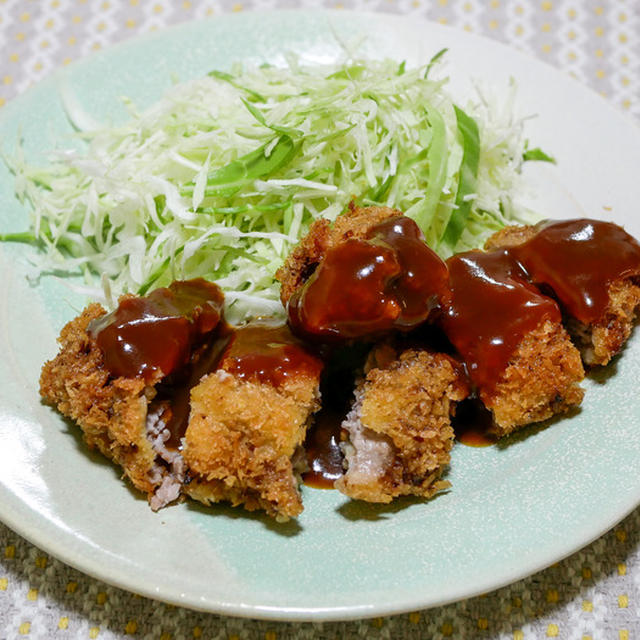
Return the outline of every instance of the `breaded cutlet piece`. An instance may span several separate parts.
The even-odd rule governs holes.
[[[155,395],[154,386],[139,378],[112,377],[105,366],[102,352],[94,340],[88,336],[87,327],[92,320],[106,314],[104,308],[98,304],[92,304],[64,327],[58,340],[60,347],[58,355],[43,366],[40,379],[40,392],[45,402],[55,407],[65,416],[75,421],[82,429],[86,443],[91,448],[97,448],[101,453],[121,466],[125,474],[137,488],[145,493],[151,501],[162,480],[158,475],[156,460],[157,454],[147,436],[147,416],[149,404]]]
[[[611,283],[608,290],[608,303],[604,312],[596,321],[586,324],[569,315],[565,316],[565,325],[574,342],[579,350],[584,364],[588,366],[605,365],[621,350],[631,333],[640,303],[640,276],[635,276],[619,279]],[[534,237],[537,231],[535,226],[509,226],[497,232],[488,239],[485,245],[485,249],[511,248],[521,245]]]
[[[468,386],[460,367],[449,356],[420,350],[408,349],[399,354],[387,346],[375,349],[369,360],[370,369],[356,387],[354,405],[342,425],[349,437],[342,445],[345,456],[346,473],[335,483],[336,488],[351,498],[372,502],[387,503],[400,495],[413,495],[427,498],[450,485],[440,478],[449,462],[454,435],[450,420],[456,403],[468,395]]]
[[[573,346],[563,327],[557,323],[546,321],[528,334],[521,341],[495,386],[490,392],[480,389],[478,394],[482,402],[493,414],[493,425],[490,431],[498,437],[506,436],[521,427],[567,412],[581,403],[585,391],[578,384],[585,377],[579,353]]]
[[[581,402],[584,393],[578,384],[585,377],[580,356],[561,323],[561,313],[557,303],[537,290],[527,279],[526,274],[507,252],[502,250],[484,251],[477,250],[455,255],[448,259],[450,293],[443,303],[442,313],[438,318],[441,327],[465,363],[477,397],[493,415],[493,434],[504,437],[519,428],[567,411]]]
[[[191,390],[191,413],[184,440],[183,457],[188,469],[183,492],[206,505],[221,501],[230,502],[233,506],[242,505],[248,510],[262,509],[281,522],[300,514],[303,508],[299,490],[300,474],[307,468],[302,446],[313,413],[319,409],[319,389],[320,367],[303,367],[278,383],[238,374],[229,355],[224,354],[217,371],[206,376]]]
[[[145,296],[125,295],[121,297],[117,308],[109,314],[98,304],[92,304],[64,327],[59,338],[60,348],[58,355],[42,367],[40,390],[43,399],[80,425],[89,448],[97,448],[108,458],[119,464],[134,486],[146,494],[152,509],[156,510],[179,498],[184,472],[179,440],[182,428],[178,398],[184,385],[189,383],[206,352],[205,345],[215,346],[222,313],[223,295],[218,286],[199,279],[176,281]]]
[[[327,219],[320,219],[313,222],[308,232],[290,253],[282,267],[277,271],[275,277],[281,284],[281,300],[285,308],[292,294],[303,285],[312,274],[328,250],[334,246],[349,239],[363,239],[369,230],[387,219],[403,215],[399,211],[386,207],[373,206],[369,207],[356,207],[352,203],[344,213],[337,217],[332,225]]]

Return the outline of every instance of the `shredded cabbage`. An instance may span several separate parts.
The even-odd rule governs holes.
[[[128,102],[131,118],[125,125],[77,131],[85,146],[81,149],[56,153],[47,167],[32,167],[18,153],[9,163],[16,176],[16,194],[32,211],[32,231],[0,235],[0,239],[37,243],[41,248],[37,265],[43,270],[83,275],[98,300],[128,292],[142,293],[176,279],[203,277],[218,283],[225,292],[229,319],[283,313],[274,274],[294,244],[317,217],[336,218],[353,199],[359,205],[380,204],[400,209],[417,221],[431,246],[442,256],[480,245],[486,236],[510,221],[531,221],[531,214],[516,203],[521,187],[520,171],[526,149],[522,119],[514,115],[512,86],[503,100],[494,104],[481,92],[465,105],[455,104],[446,89],[446,78],[432,80],[432,67],[442,51],[426,67],[409,69],[395,61],[352,61],[347,64],[305,67],[292,58],[287,68],[263,67],[247,70],[238,65],[229,72],[214,71],[203,78],[174,86],[158,103],[140,113]],[[92,122],[71,97],[66,101],[70,121],[77,126]]]

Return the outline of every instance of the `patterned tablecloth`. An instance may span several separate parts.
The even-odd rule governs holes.
[[[169,639],[203,638],[284,640],[290,638],[506,638],[517,640],[540,638],[629,640],[640,636],[640,510],[634,512],[607,534],[583,550],[539,574],[484,596],[426,611],[364,621],[315,624],[272,623],[208,615],[166,605],[106,585],[60,563],[0,524],[0,638],[119,638],[127,636]],[[0,107],[57,68],[120,40],[182,21],[231,12],[303,6],[354,9],[414,15],[500,40],[527,52],[575,76],[632,118],[640,118],[640,2],[636,0],[595,1],[591,0],[360,0],[333,2],[270,0],[149,0],[0,0]]]

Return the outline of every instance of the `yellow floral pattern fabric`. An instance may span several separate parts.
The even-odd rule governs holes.
[[[505,42],[518,49],[528,52],[574,76],[635,117],[640,117],[640,6],[636,0],[615,0],[610,2],[587,0],[349,0],[333,2],[278,0],[251,0],[243,2],[207,0],[0,0],[0,106],[52,72],[56,68],[118,41],[172,24],[232,12],[281,8],[303,8],[320,7],[406,14],[435,21]]]
[[[0,639],[36,639],[81,638],[108,640],[138,637],[165,640],[209,639],[224,640],[324,640],[359,638],[370,640],[448,639],[537,640],[552,638],[564,640],[631,640],[640,636],[640,509],[613,530],[583,550],[549,568],[526,579],[488,594],[443,607],[360,621],[317,623],[281,623],[231,618],[191,611],[144,598],[107,585],[68,567],[29,544],[0,524]]]

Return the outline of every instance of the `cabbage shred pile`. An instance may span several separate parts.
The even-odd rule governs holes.
[[[129,103],[130,119],[125,125],[78,131],[84,148],[55,154],[47,167],[32,167],[19,156],[9,161],[16,176],[16,193],[33,214],[30,232],[0,235],[0,239],[31,242],[39,245],[38,265],[42,270],[80,274],[93,286],[92,297],[105,300],[103,291],[142,293],[177,279],[201,277],[217,282],[225,292],[229,320],[282,313],[275,273],[291,249],[316,218],[334,219],[353,201],[359,206],[382,205],[397,208],[418,222],[429,244],[442,256],[481,245],[485,237],[510,222],[529,221],[529,214],[517,205],[521,166],[526,149],[521,121],[513,113],[513,90],[502,103],[493,104],[479,93],[477,102],[456,105],[446,91],[446,79],[433,80],[431,66],[412,69],[393,61],[353,61],[343,65],[304,67],[292,59],[287,68],[232,69],[173,87],[158,103],[140,113]],[[69,117],[77,126],[87,115],[70,106]]]

